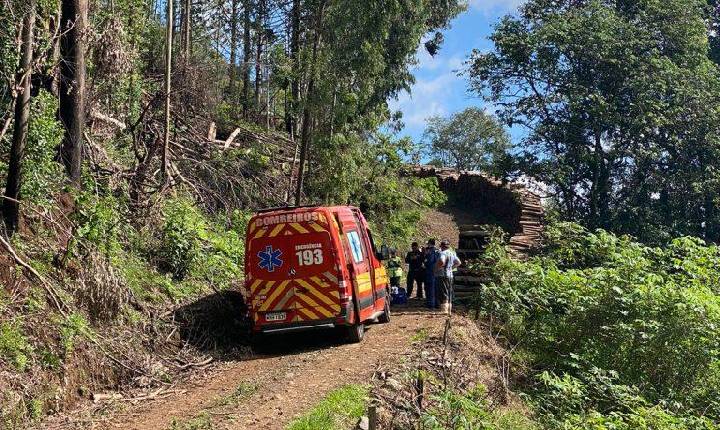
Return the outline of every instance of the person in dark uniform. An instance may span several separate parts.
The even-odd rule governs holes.
[[[417,284],[417,292],[416,298],[423,299],[424,297],[423,285],[426,277],[426,273],[424,263],[424,254],[416,241],[411,244],[411,250],[405,255],[405,263],[408,264],[407,285],[407,292],[408,298],[411,298],[415,284]]]
[[[435,267],[439,258],[439,251],[435,248],[436,243],[434,239],[428,240],[424,255],[425,277],[425,290],[426,306],[431,309],[439,309],[436,296],[435,273]]]

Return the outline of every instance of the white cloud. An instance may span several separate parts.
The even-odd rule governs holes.
[[[449,113],[446,104],[446,99],[453,93],[453,85],[457,85],[458,76],[451,70],[444,70],[443,72],[429,79],[417,79],[416,83],[413,85],[411,94],[405,92],[400,95],[397,100],[391,100],[389,104],[392,110],[401,110],[403,113],[403,121],[407,129],[423,130],[428,118],[434,116],[444,116]]]
[[[500,14],[514,12],[526,0],[469,0],[468,3],[471,8],[475,9],[487,14]]]
[[[400,94],[396,100],[389,100],[389,106],[392,111],[403,111],[403,122],[406,127],[406,131],[410,131],[416,134],[421,133],[424,129],[428,118],[435,116],[445,116],[452,113],[448,107],[449,99],[459,91],[464,91],[465,83],[463,79],[458,76],[458,71],[463,70],[464,57],[456,55],[444,59],[442,55],[434,57],[430,56],[421,44],[418,50],[418,63],[415,67],[417,71],[422,71],[424,76],[417,78],[411,93],[404,92]]]

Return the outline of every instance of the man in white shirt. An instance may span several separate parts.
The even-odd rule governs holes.
[[[461,265],[461,261],[451,249],[447,240],[442,240],[440,244],[441,251],[435,269],[435,279],[438,296],[438,301],[444,313],[450,313],[453,296],[453,270]]]

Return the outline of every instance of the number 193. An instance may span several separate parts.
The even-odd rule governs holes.
[[[324,260],[323,255],[322,249],[317,249],[313,250],[307,250],[295,252],[298,259],[298,263],[300,266],[317,265],[322,264]]]

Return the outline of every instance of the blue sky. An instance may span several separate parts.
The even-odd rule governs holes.
[[[484,51],[492,49],[492,44],[488,39],[494,26],[503,15],[516,11],[523,0],[469,0],[468,10],[453,21],[450,28],[444,32],[445,40],[440,52],[432,58],[422,46],[418,51],[418,64],[414,69],[416,81],[410,94],[402,93],[397,100],[390,100],[390,109],[402,111],[405,127],[398,135],[411,136],[417,143],[422,136],[427,118],[434,115],[448,116],[469,106],[478,106],[487,107],[483,101],[467,91],[468,86],[466,78],[457,74],[474,48]],[[516,138],[521,132],[514,129],[511,134]]]

